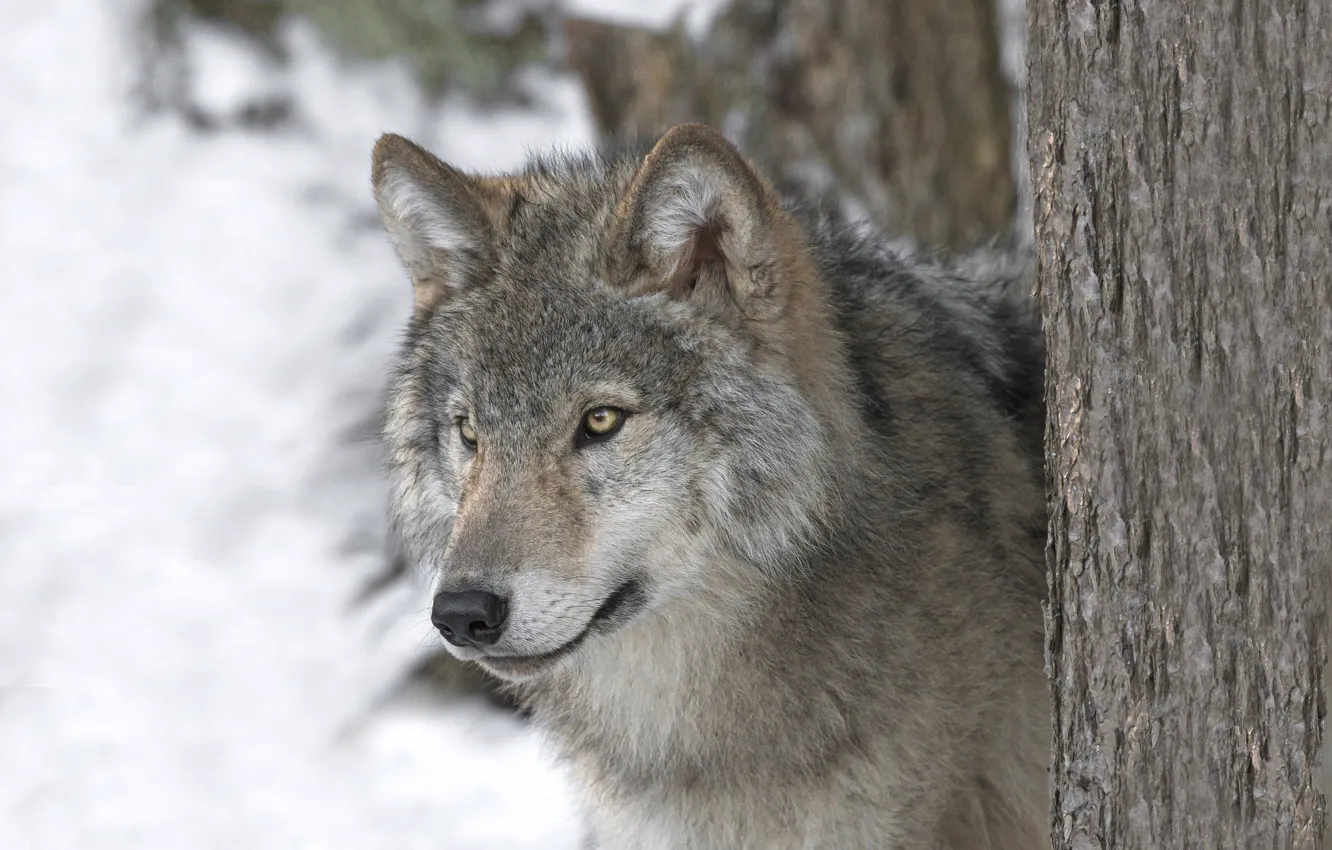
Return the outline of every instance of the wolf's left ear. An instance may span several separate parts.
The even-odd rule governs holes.
[[[777,195],[718,131],[701,124],[683,124],[669,130],[645,158],[618,209],[611,244],[614,253],[637,268],[636,292],[664,291],[674,298],[704,301],[711,305],[733,304],[748,316],[764,312],[759,305],[773,293],[778,246],[773,227],[781,209]]]
[[[478,280],[493,259],[495,231],[506,202],[495,183],[461,173],[402,136],[386,134],[375,144],[372,166],[372,186],[386,227],[413,282],[417,311],[426,310]]]

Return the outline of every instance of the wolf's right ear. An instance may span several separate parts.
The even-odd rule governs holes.
[[[477,280],[493,260],[497,212],[506,203],[494,185],[454,169],[414,143],[398,135],[385,134],[375,144],[372,165],[372,186],[386,227],[413,282],[416,311],[425,311]]]
[[[667,131],[643,160],[618,208],[610,240],[612,261],[631,264],[619,274],[635,281],[630,292],[664,292],[674,299],[704,303],[721,309],[736,307],[746,316],[754,317],[771,312],[781,294],[777,291],[775,270],[781,259],[776,224],[781,214],[777,195],[726,138],[716,131],[702,124],[681,124]]]

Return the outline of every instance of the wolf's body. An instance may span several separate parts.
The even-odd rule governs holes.
[[[396,136],[376,147],[375,186],[389,229],[415,283],[416,310],[388,406],[387,433],[398,523],[415,556],[437,573],[438,600],[490,594],[494,617],[450,622],[454,652],[512,680],[582,783],[596,848],[1033,848],[1045,844],[1049,722],[1041,636],[1044,520],[1040,450],[1042,346],[1023,261],[996,253],[950,271],[902,255],[819,214],[791,212],[720,136],[696,125],[673,129],[651,151],[540,163],[504,179],[463,176]],[[592,419],[617,423],[608,436],[587,430]]]

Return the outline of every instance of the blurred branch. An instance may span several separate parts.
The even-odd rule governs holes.
[[[280,30],[285,19],[306,19],[344,57],[362,60],[400,59],[408,63],[426,96],[437,97],[448,91],[462,92],[489,103],[525,103],[528,98],[517,72],[532,66],[552,65],[549,32],[554,0],[223,0],[152,0],[141,23],[140,99],[149,111],[172,110],[185,115],[193,123],[207,127],[208,119],[190,101],[190,58],[184,48],[183,28],[191,21],[202,21],[234,31],[260,47],[271,59],[285,60]]]
[[[505,98],[520,94],[513,86],[512,74],[519,68],[547,60],[546,25],[535,9],[523,8],[503,28],[487,12],[487,0],[284,0],[290,12],[307,17],[338,49],[351,56],[373,60],[399,57],[409,62],[426,93],[436,96],[451,86],[488,99]]]
[[[583,18],[568,18],[563,22],[567,49],[566,62],[580,77],[586,89],[590,109],[599,132],[606,137],[632,138],[653,133],[682,120],[707,120],[711,117],[699,102],[703,88],[696,76],[698,62],[680,23],[664,33]]]

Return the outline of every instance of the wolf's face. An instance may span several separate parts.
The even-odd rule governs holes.
[[[724,140],[703,128],[685,126],[665,136],[645,161],[567,163],[500,180],[465,176],[399,137],[385,137],[376,148],[374,179],[385,220],[415,285],[416,313],[389,399],[387,424],[395,513],[402,536],[421,563],[436,573],[433,620],[454,653],[513,679],[539,675],[646,614],[706,590],[717,562],[746,564],[755,582],[805,538],[824,507],[828,417],[819,407],[816,375],[785,340],[821,317],[798,291],[808,271],[794,227],[771,193]]]

